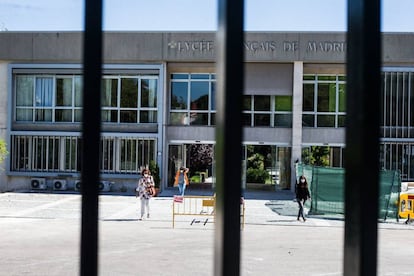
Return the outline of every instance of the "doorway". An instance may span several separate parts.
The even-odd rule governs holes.
[[[213,185],[213,176],[214,144],[204,144],[194,143],[192,144],[170,144],[168,150],[168,180],[167,187],[174,187],[174,180],[176,171],[181,167],[189,168],[189,179],[191,184],[202,184]]]

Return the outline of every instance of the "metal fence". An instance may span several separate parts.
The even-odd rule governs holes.
[[[307,178],[312,198],[309,204],[311,214],[344,214],[345,210],[344,201],[345,197],[344,193],[345,189],[345,168],[321,167],[306,165],[300,163],[296,165],[296,173],[297,179],[302,174]],[[400,172],[395,170],[383,170],[379,172],[379,199],[378,218],[384,221],[389,218],[398,219],[398,201],[401,188],[401,179]],[[369,188],[370,185],[374,186],[376,183],[364,183]]]

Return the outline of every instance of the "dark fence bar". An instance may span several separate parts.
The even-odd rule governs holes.
[[[81,254],[80,274],[86,276],[98,275],[98,212],[98,203],[99,163],[99,152],[101,123],[100,98],[102,55],[102,0],[85,0],[85,25],[83,55],[83,114],[82,137],[82,174],[81,178],[82,204]]]
[[[217,92],[216,143],[216,212],[214,266],[215,275],[239,275],[240,269],[240,210],[241,184],[242,136],[241,113],[244,76],[243,26],[244,12],[244,1],[236,0],[223,0],[218,2],[219,23],[217,35]]]
[[[345,228],[344,251],[344,275],[354,276],[359,275],[377,275],[377,230],[379,182],[379,129],[380,107],[380,75],[381,53],[380,23],[380,0],[348,0],[347,62],[347,101],[345,171]]]

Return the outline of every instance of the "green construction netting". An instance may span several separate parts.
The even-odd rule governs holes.
[[[345,172],[345,168],[319,167],[298,163],[296,166],[296,174],[297,178],[303,174],[307,178],[312,198],[310,202],[310,213],[317,214],[323,214],[327,213],[334,214],[344,214],[344,194]],[[398,219],[398,202],[401,184],[400,172],[393,170],[381,170],[380,173],[379,210],[379,219],[385,220],[388,218],[394,218]]]

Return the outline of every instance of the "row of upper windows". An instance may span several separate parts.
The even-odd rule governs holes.
[[[15,121],[46,122],[81,122],[82,102],[82,76],[75,75],[71,76],[15,75],[16,90]],[[102,106],[102,121],[116,123],[157,123],[157,102],[158,76],[103,76],[101,100]],[[215,74],[188,74],[179,73],[170,75],[169,121],[170,125],[215,125],[216,108],[215,104],[216,92],[216,79]],[[310,127],[344,127],[345,109],[345,77],[337,75],[330,76],[310,75],[305,75],[303,87],[303,125]],[[292,127],[292,96],[266,95],[243,95],[243,126]]]

